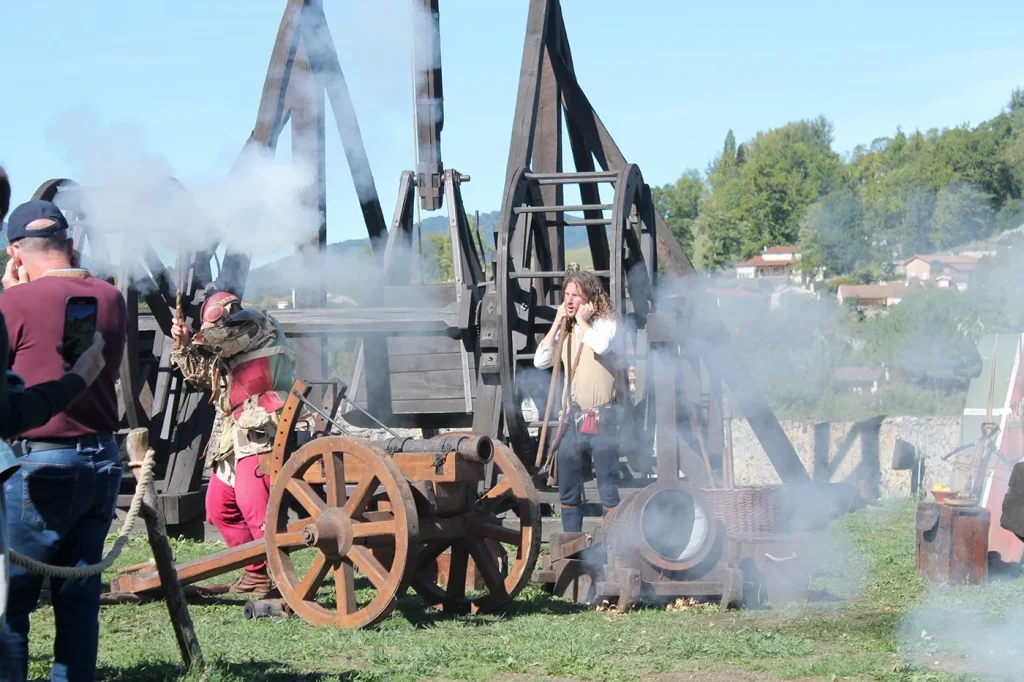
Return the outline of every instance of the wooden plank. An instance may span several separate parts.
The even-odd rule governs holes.
[[[288,0],[276,37],[261,95],[254,128],[236,162],[236,166],[246,155],[245,148],[251,145],[259,145],[276,150],[278,138],[286,122],[285,100],[299,36],[298,26],[305,0]],[[229,290],[241,297],[244,292],[244,285],[249,270],[250,260],[248,253],[233,248],[229,245],[220,269],[217,282],[218,287]]]
[[[315,207],[319,217],[318,231],[310,243],[299,245],[299,256],[312,267],[327,243],[325,133],[326,110],[323,90],[317,87],[313,77],[304,41],[300,40],[294,59],[292,82],[286,95],[292,126],[292,158],[299,163],[315,169],[314,177],[304,192],[303,203],[310,208]],[[312,382],[327,376],[328,363],[323,338],[307,337],[295,340],[296,375]],[[322,308],[326,306],[326,290],[322,281],[317,279],[307,283],[296,291],[296,308]],[[322,388],[314,387],[308,398],[316,404],[322,404]]]
[[[384,279],[388,282],[405,283],[411,281],[412,263],[412,221],[415,198],[415,186],[413,172],[403,171],[400,180],[398,199],[394,213],[383,259]]]
[[[390,354],[390,367],[392,376],[407,372],[457,370],[462,371],[462,353],[439,353],[437,354],[401,355]],[[475,368],[475,357],[470,353],[468,360],[470,369]]]
[[[507,187],[516,168],[530,165],[532,154],[533,129],[536,124],[536,118],[539,96],[541,62],[550,14],[551,0],[531,0],[528,14],[526,35],[520,73],[509,155],[507,164],[505,184]]]
[[[430,309],[296,309],[269,312],[270,316],[277,320],[285,334],[292,337],[328,334],[362,336],[373,334],[447,335],[454,338],[459,335],[458,311]]]
[[[741,415],[747,420],[781,479],[785,483],[804,483],[810,481],[810,477],[746,365],[741,361],[740,356],[720,319],[708,316],[702,321],[698,328],[705,334],[704,347],[707,352],[705,358],[710,368],[721,376],[728,386]]]
[[[463,374],[461,370],[445,370],[392,374],[390,383],[393,400],[404,400],[465,398],[465,387]],[[471,382],[471,393],[474,382]]]
[[[381,289],[381,295],[380,299],[384,307],[408,308],[413,301],[418,303],[425,307],[441,309],[456,303],[456,288],[450,284],[403,286],[394,286],[389,283],[393,280],[388,279],[389,284]],[[399,275],[397,270],[388,270],[387,278]],[[401,276],[395,281],[401,281]]]
[[[657,460],[658,481],[667,481],[678,480],[679,474],[678,434],[676,421],[677,415],[677,399],[675,381],[676,374],[671,355],[664,347],[657,347],[652,351],[651,362],[653,372],[656,420]]]
[[[552,64],[558,78],[566,111],[566,126],[570,134],[570,140],[574,149],[580,141],[597,159],[598,164],[605,170],[617,170],[626,164],[625,157],[613,140],[578,83],[573,70],[563,21],[559,15],[559,30],[563,37],[565,52],[565,59],[552,58]],[[667,271],[680,275],[689,275],[695,272],[687,256],[660,214],[655,214],[658,256]],[[573,130],[579,137],[573,141]],[[577,158],[577,170],[581,170]]]
[[[460,352],[464,346],[462,339],[434,335],[418,337],[414,336],[389,337],[387,345],[389,357],[408,355],[418,355],[422,354],[435,355]]]
[[[203,557],[177,566],[178,581],[182,585],[191,584],[226,573],[263,559],[266,555],[266,542],[262,538]],[[115,579],[112,584],[112,592],[140,594],[160,589],[161,583],[159,575],[156,571],[143,573],[129,574]]]
[[[300,31],[315,78],[327,94],[352,176],[357,196],[372,247],[381,264],[386,246],[387,230],[370,166],[361,135],[355,110],[335,48],[331,34],[319,0],[308,0],[302,14]]]
[[[438,399],[398,400],[392,401],[392,409],[395,414],[403,413],[407,414],[419,412],[460,414],[465,413],[465,404],[463,399],[454,399],[440,398]]]
[[[545,40],[546,49],[542,50],[542,60],[539,91],[538,120],[534,131],[532,171],[537,172],[563,172],[562,147],[562,109],[560,92],[548,53],[551,41]],[[564,225],[558,224],[546,231],[553,270],[565,271]],[[544,206],[564,206],[564,184],[553,184],[540,187]],[[565,217],[564,212],[557,212],[551,216],[559,224]],[[559,12],[558,3],[554,3],[551,12]],[[547,34],[554,23],[549,20]],[[551,305],[555,300],[546,300]]]
[[[456,482],[469,482],[483,480],[483,464],[466,461],[452,452],[446,457],[440,472],[435,469],[436,458],[434,453],[396,453],[391,459],[411,481]],[[344,458],[344,475],[346,484],[359,484],[367,475],[367,469],[361,461],[351,455]],[[322,467],[312,465],[303,475],[303,480],[311,484],[322,484],[326,481]]]

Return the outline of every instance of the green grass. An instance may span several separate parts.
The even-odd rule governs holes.
[[[957,633],[930,631],[926,638],[916,631],[923,617],[928,628],[938,612],[941,621],[970,607],[972,625],[991,628],[1023,614],[1024,580],[972,589],[928,587],[914,577],[914,505],[904,502],[858,512],[839,520],[811,548],[822,561],[811,585],[816,594],[832,595],[834,600],[781,606],[773,609],[722,612],[709,605],[680,612],[644,607],[625,615],[587,610],[531,587],[502,615],[453,618],[425,609],[414,595],[406,596],[392,616],[374,629],[359,631],[314,628],[297,619],[248,621],[242,618],[243,598],[225,597],[192,603],[191,614],[209,667],[188,676],[183,672],[164,603],[106,607],[101,612],[100,679],[133,681],[180,680],[230,681],[283,680],[647,680],[739,680],[784,679],[937,681],[971,679],[956,672],[978,668],[980,651],[955,651]],[[33,616],[31,678],[46,678],[53,634],[52,608],[43,605]],[[181,561],[220,549],[214,544],[177,543],[174,550]],[[117,565],[136,564],[149,556],[143,539],[135,538]],[[1024,642],[1024,622],[1021,628],[1000,632]]]

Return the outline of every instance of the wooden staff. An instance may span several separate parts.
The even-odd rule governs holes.
[[[176,269],[176,311],[177,319],[184,322],[183,307],[182,301],[183,275],[184,264],[179,256],[178,262],[178,266]],[[175,341],[176,345],[180,347],[182,343],[181,336]]]
[[[203,659],[198,639],[196,635],[182,587],[179,581],[172,550],[167,537],[165,521],[154,490],[151,486],[145,491],[140,511],[145,523],[149,540],[173,627],[181,655],[186,668],[203,667]],[[149,434],[147,429],[137,428],[130,431],[126,439],[126,449],[132,469],[140,466],[149,448]]]
[[[548,428],[553,401],[562,362],[562,354],[564,345],[567,335],[567,319],[563,318],[559,328],[560,338],[556,346],[555,359],[551,380],[549,387],[538,448],[535,461],[535,468],[539,469],[543,463],[544,448],[547,436]]]

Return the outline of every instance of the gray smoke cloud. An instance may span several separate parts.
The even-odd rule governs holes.
[[[899,647],[904,654],[917,663],[940,671],[989,676],[1010,680],[1024,680],[1024,672],[1020,664],[1020,654],[1024,645],[1024,586],[1019,582],[980,586],[942,587],[936,586],[930,589],[923,603],[905,616],[899,631]]]
[[[218,177],[179,177],[165,158],[147,147],[140,131],[127,126],[101,124],[87,114],[69,113],[60,118],[50,131],[51,139],[65,151],[78,186],[58,193],[57,203],[83,217],[89,231],[104,238],[109,248],[109,261],[96,251],[97,239],[85,248],[91,264],[100,271],[107,269],[116,274],[121,264],[128,266],[142,260],[144,246],[149,244],[166,263],[173,263],[174,254],[180,251],[200,251],[227,244],[255,258],[273,257],[314,239],[320,225],[318,208],[306,202],[313,176],[310,168],[296,162],[275,159],[265,150],[250,145],[240,155],[231,173]]]

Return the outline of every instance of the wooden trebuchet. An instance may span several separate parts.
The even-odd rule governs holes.
[[[170,617],[185,667],[203,666],[203,658],[183,590],[178,578],[171,547],[168,541],[164,519],[158,505],[155,489],[151,486],[145,491],[140,512],[145,522],[149,541],[165,595]],[[132,469],[140,467],[149,447],[147,429],[137,428],[130,431],[126,440],[126,449]]]

